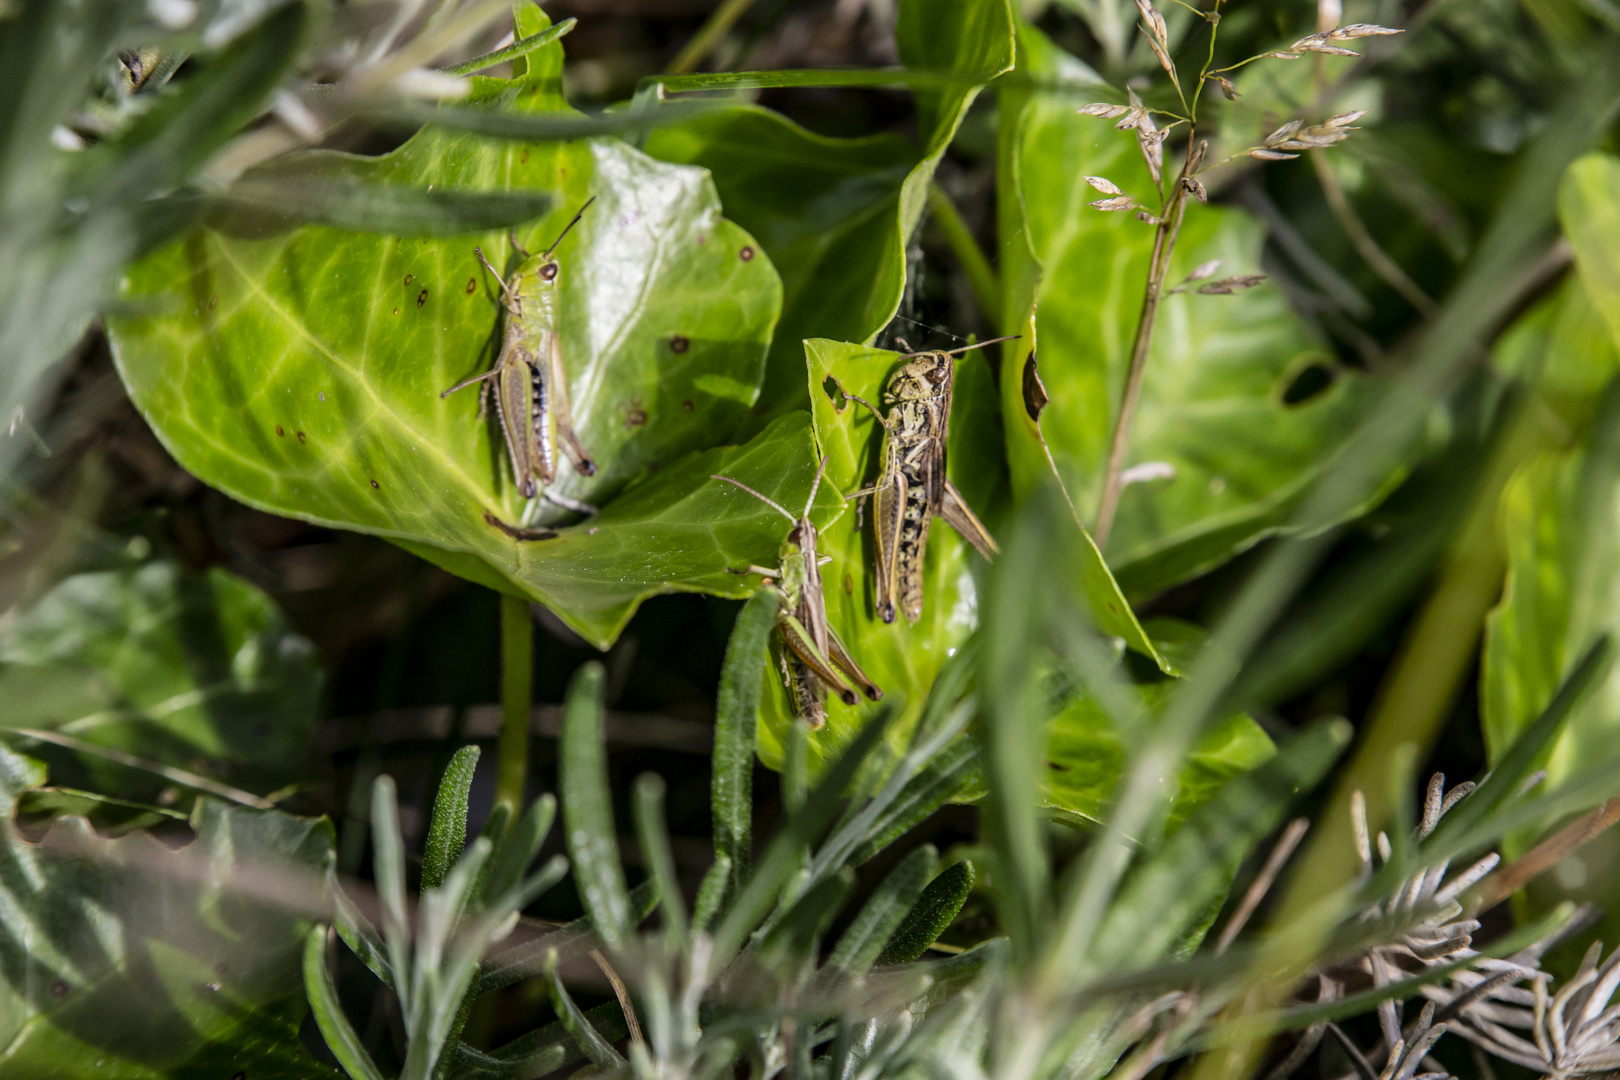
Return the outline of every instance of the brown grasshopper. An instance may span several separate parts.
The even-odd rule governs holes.
[[[951,356],[1011,338],[999,338],[949,351],[929,351],[905,354],[908,361],[889,379],[882,401],[891,408],[887,415],[863,399],[844,391],[845,397],[868,408],[884,429],[881,472],[875,486],[856,495],[873,494],[877,568],[875,604],[877,615],[886,623],[894,622],[897,602],[908,623],[917,623],[923,609],[923,562],[932,517],[939,514],[988,560],[1000,552],[998,546],[946,475],[946,448],[956,367]]]
[[[487,371],[466,380],[441,393],[441,398],[476,383],[482,383],[479,412],[481,418],[492,395],[518,490],[528,499],[539,494],[568,509],[590,513],[595,509],[544,490],[556,476],[556,449],[559,441],[579,472],[587,477],[595,474],[597,467],[581,445],[575,430],[559,329],[560,264],[551,255],[595,199],[590,198],[547,249],[536,257],[523,250],[512,235],[512,245],[523,260],[509,279],[503,279],[477,246],[473,250],[479,262],[501,285],[506,313],[503,342],[495,364]],[[508,525],[486,514],[493,524],[519,539],[543,539],[555,535],[549,530],[530,530]]]
[[[822,727],[826,720],[825,699],[829,688],[847,705],[854,705],[858,698],[848,682],[854,682],[871,701],[881,700],[883,694],[853,660],[827,619],[820,569],[832,557],[818,555],[818,532],[808,517],[827,463],[823,457],[803,513],[797,518],[772,500],[732,478],[716,475],[711,478],[735,485],[779,512],[794,525],[780,548],[780,568],[772,569],[752,565],[740,570],[727,568],[729,573],[761,575],[781,600],[775,624],[783,645],[781,657],[784,682],[793,701],[796,716],[805,719],[813,729]]]

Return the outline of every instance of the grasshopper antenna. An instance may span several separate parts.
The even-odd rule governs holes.
[[[1022,335],[1008,335],[1002,337],[994,338],[984,341],[971,344],[950,350],[943,350],[945,355],[955,355],[1005,341],[1018,339]],[[908,353],[907,356],[924,355],[921,353]],[[931,353],[937,350],[926,350]]]
[[[802,517],[807,518],[812,507],[827,464],[827,457],[823,456],[818,467],[807,501]]]
[[[734,479],[724,476],[711,474],[711,479],[724,481],[738,487],[775,509],[791,522],[797,523],[797,519],[779,504],[751,488]]]
[[[495,279],[500,286],[504,295],[510,300],[515,301],[519,299],[508,285],[500,273],[496,270],[485,256],[479,247],[475,247],[474,252],[477,259],[482,265]]]
[[[542,253],[542,258],[548,258],[572,228],[578,223],[589,206],[597,199],[593,194],[583,205],[558,236],[555,242]]]

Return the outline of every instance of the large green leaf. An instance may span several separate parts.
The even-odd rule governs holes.
[[[7,703],[3,726],[51,730],[81,741],[196,772],[262,793],[281,786],[301,776],[323,679],[311,642],[290,631],[274,602],[255,587],[220,569],[197,575],[166,561],[138,567],[70,576],[0,627],[0,695]],[[168,781],[84,754],[77,759],[85,774],[73,778],[99,789],[150,800]]]
[[[890,625],[878,619],[874,609],[870,499],[865,514],[846,513],[823,528],[820,550],[834,560],[823,571],[828,618],[859,664],[887,695],[881,705],[861,699],[852,707],[830,698],[827,725],[811,739],[812,769],[832,759],[880,708],[896,709],[886,731],[892,746],[904,746],[942,664],[978,625],[977,594],[967,543],[941,519],[932,524],[924,566],[925,602],[921,620],[913,627],[900,618]],[[804,343],[817,442],[827,461],[825,482],[846,493],[861,490],[876,482],[883,431],[868,410],[845,402],[842,391],[875,403],[901,359],[895,352],[819,339]],[[970,352],[959,359],[947,462],[951,477],[971,505],[981,510],[994,493],[999,468],[993,381],[984,357]],[[1114,584],[1093,545],[1086,541],[1075,594],[1089,598],[1095,625],[1147,655],[1157,653]],[[792,711],[773,660],[762,710],[759,752],[765,763],[779,768]]]
[[[547,604],[585,637],[605,647],[644,596],[674,589],[737,589],[722,579],[714,528],[671,509],[692,493],[680,458],[728,439],[753,406],[781,297],[780,282],[756,241],[722,217],[712,183],[703,170],[662,164],[611,138],[523,145],[429,128],[383,158],[329,157],[319,170],[327,179],[347,175],[370,184],[482,190],[537,189],[555,193],[554,210],[516,234],[531,252],[548,247],[587,197],[597,199],[560,246],[561,334],[580,437],[600,468],[592,478],[564,466],[555,490],[606,511],[549,542],[516,541],[485,520],[545,522],[559,513],[550,503],[524,507],[490,418],[480,420],[475,389],[441,399],[440,391],[490,366],[497,341],[499,291],[474,258],[475,244],[505,267],[514,249],[499,232],[444,239],[349,233],[327,227],[217,221],[136,265],[125,280],[121,298],[144,312],[110,321],[115,359],[138,407],[176,458],[192,472],[244,502],[279,514],[385,536],[460,574]],[[472,101],[485,109],[566,113],[556,86],[562,48],[554,44],[530,56],[526,80],[475,79]],[[625,498],[670,517],[658,550],[625,543]],[[525,7],[525,33],[541,15]]]
[[[26,842],[8,822],[21,794],[44,781],[44,767],[0,747],[0,798],[7,820],[0,833],[0,1074],[37,1080],[75,1080],[89,1075],[127,1080],[245,1076],[260,1080],[299,1080],[336,1075],[307,1054],[297,1032],[305,1009],[299,972],[300,920],[287,910],[253,898],[254,886],[296,880],[284,867],[301,870],[315,891],[303,900],[317,903],[320,874],[332,857],[330,824],[201,800],[192,815],[196,841],[176,852],[139,833],[116,840],[102,840],[78,817],[57,821],[40,844]]]
[[[727,213],[757,237],[782,274],[785,302],[760,401],[762,412],[805,407],[800,341],[813,337],[868,343],[893,318],[904,293],[907,246],[919,219],[934,170],[981,86],[1010,68],[1013,61],[1012,23],[1007,0],[960,0],[951,4],[903,0],[898,15],[897,42],[901,59],[907,66],[958,79],[946,89],[918,92],[919,146],[891,136],[836,140],[816,135],[772,112],[752,106],[725,109],[654,131],[646,141],[647,152],[665,160],[706,166],[713,171]]]
[[[1201,295],[1192,290],[1165,298],[1125,464],[1163,463],[1174,473],[1126,487],[1108,544],[1107,559],[1128,595],[1146,595],[1204,570],[1285,527],[1300,500],[1364,416],[1373,396],[1367,379],[1342,367],[1305,328],[1276,287],[1265,285],[1234,295]],[[1017,264],[1006,270],[1008,324],[1029,334],[1013,348],[1001,384],[1015,491],[1028,491],[1049,466],[1041,436],[1084,520],[1095,513],[1113,420],[1117,413],[1153,242],[1153,229],[1128,213],[1099,211],[1088,204],[1101,198],[1081,177],[1105,176],[1149,207],[1158,201],[1133,134],[1074,111],[1081,97],[1107,96],[1089,71],[1028,28],[1020,29],[1021,63],[1031,76],[1073,91],[1030,94],[1022,112],[1002,121],[1014,125],[1004,162],[1016,175],[1015,207],[1003,210],[1003,229],[1018,230],[1003,253]],[[1171,285],[1205,262],[1220,259],[1220,276],[1257,273],[1264,230],[1242,210],[1191,205],[1171,264]],[[1027,414],[1025,358],[1033,349],[1050,402],[1036,420]]]

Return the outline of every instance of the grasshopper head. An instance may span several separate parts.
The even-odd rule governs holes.
[[[916,356],[899,369],[889,382],[885,397],[894,402],[926,400],[936,397],[948,390],[954,374],[953,359],[946,352],[928,352]]]
[[[813,553],[817,551],[818,531],[806,516],[800,519],[786,536],[782,548],[782,555],[786,555],[795,552],[806,552]]]

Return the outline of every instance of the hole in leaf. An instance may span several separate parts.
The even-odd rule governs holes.
[[[1025,362],[1022,381],[1022,391],[1026,411],[1032,421],[1038,422],[1041,413],[1050,400],[1038,373],[1036,355],[1032,351]]]
[[[1314,359],[1284,375],[1285,385],[1280,397],[1283,404],[1292,407],[1302,405],[1326,392],[1336,381],[1338,373],[1332,365],[1321,359]]]
[[[822,388],[829,400],[833,402],[837,411],[841,412],[846,404],[843,399],[841,386],[835,377],[829,374],[822,383]]]

